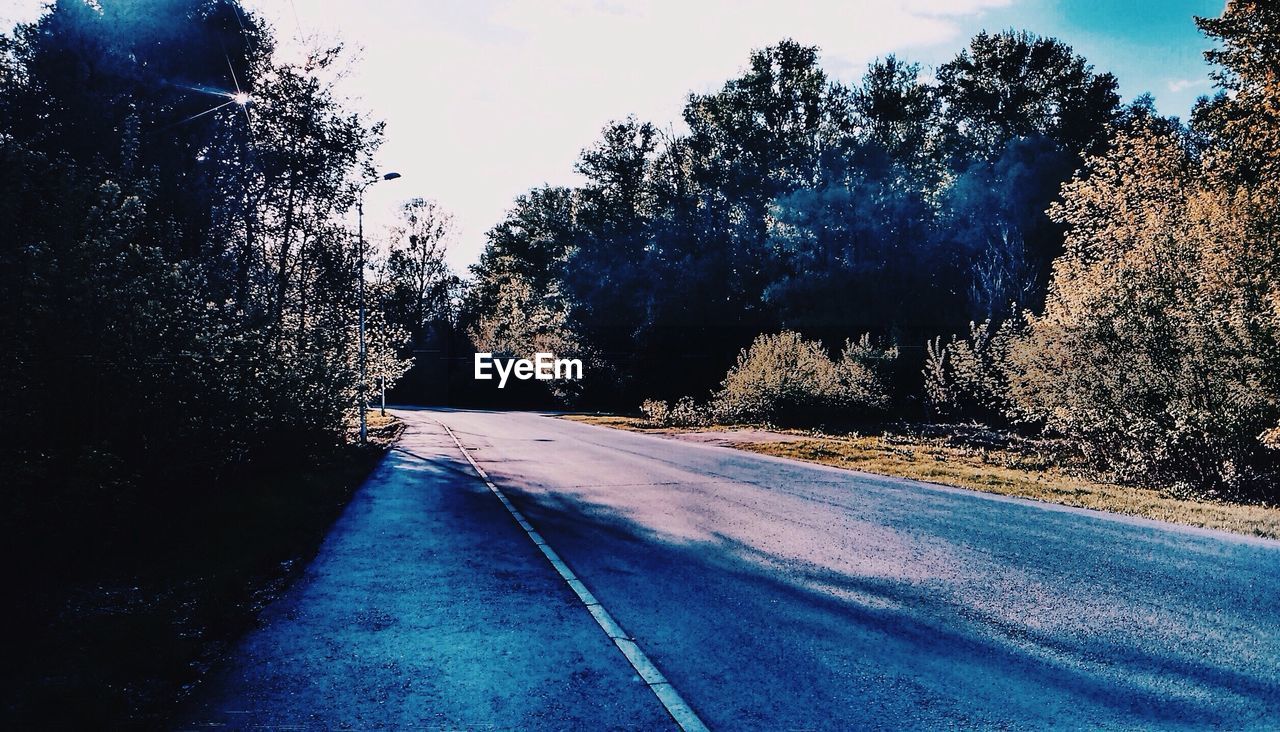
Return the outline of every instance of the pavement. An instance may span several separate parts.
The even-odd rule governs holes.
[[[710,445],[596,427],[531,413],[397,409],[410,429],[354,499],[299,582],[261,617],[261,622],[193,703],[182,728],[675,729],[679,726],[634,665],[467,461],[444,426],[451,429],[476,464],[697,716],[694,722],[725,730],[889,729],[1280,729],[1280,543],[818,466]]]

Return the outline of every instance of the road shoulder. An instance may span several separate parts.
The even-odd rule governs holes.
[[[232,726],[518,728],[527,729],[669,729],[671,720],[591,617],[466,464],[443,429],[425,418],[412,419],[402,440],[358,492],[303,577],[281,600],[265,610],[259,627],[245,639],[230,662],[192,706],[183,727]]]
[[[864,435],[833,435],[792,430],[776,431],[750,427],[670,428],[647,427],[642,419],[604,415],[571,415],[562,415],[563,420],[645,434],[668,439],[726,447],[770,457],[794,460],[847,470],[1059,506],[1269,540],[1280,539],[1280,507],[1183,498],[1159,490],[1099,481],[1062,468],[1043,458],[1000,447],[960,444],[953,440],[902,434]]]

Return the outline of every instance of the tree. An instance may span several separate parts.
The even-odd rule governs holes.
[[[940,169],[930,161],[930,132],[936,112],[932,92],[918,80],[918,67],[891,58],[871,64],[862,84],[847,92],[833,88],[832,119],[830,126],[843,132],[832,136],[821,149],[815,183],[775,198],[770,208],[770,245],[782,261],[781,272],[766,290],[765,299],[786,326],[842,337],[864,330],[886,331],[894,327],[929,325],[935,313],[953,310],[938,302],[936,283],[945,260],[936,252],[932,226],[937,214],[929,199],[941,181]]]
[[[540,294],[515,266],[505,266],[499,261],[499,269],[493,273],[496,299],[490,309],[484,312],[471,327],[468,333],[477,352],[489,352],[500,358],[532,358],[535,353],[550,353],[562,358],[577,358],[592,364],[592,354],[580,338],[576,325],[571,319],[566,302],[556,288]],[[552,381],[546,383],[551,394],[565,403],[581,394],[584,385],[579,382]],[[589,365],[587,373],[594,371]]]
[[[473,281],[468,310],[472,317],[491,312],[500,298],[500,283],[510,274],[519,275],[535,293],[547,293],[553,285],[563,281],[565,262],[570,253],[576,233],[577,201],[574,192],[567,188],[545,186],[518,197],[502,222],[487,233],[487,243],[478,263],[472,266]]]
[[[630,118],[607,125],[598,144],[584,151],[576,168],[588,181],[577,193],[577,211],[573,246],[566,262],[566,285],[574,302],[576,319],[583,325],[585,337],[603,351],[623,353],[631,350],[647,324],[645,303],[658,285],[650,274],[650,225],[654,207],[649,176],[658,136],[652,125]]]
[[[507,358],[529,358],[537,352],[548,352],[564,358],[577,357],[589,362],[592,354],[574,314],[578,307],[566,284],[566,268],[578,236],[578,195],[569,189],[546,186],[519,197],[504,221],[489,231],[487,245],[478,263],[472,267],[473,281],[464,304],[462,326],[476,350]],[[552,395],[563,400],[573,399],[582,391],[583,383],[547,382]],[[595,376],[593,368],[585,371]]]
[[[11,354],[3,408],[4,442],[20,452],[58,442],[66,450],[136,466],[132,483],[148,481],[180,461],[215,472],[274,448],[294,450],[341,440],[344,415],[354,410],[354,341],[347,336],[355,315],[356,254],[342,219],[380,139],[381,127],[343,109],[324,79],[341,52],[322,48],[298,65],[277,63],[269,30],[232,0],[104,0],[98,3],[57,2],[39,19],[4,38],[0,80],[0,157],[8,163],[0,173],[4,211],[13,225],[0,250],[0,296],[8,312],[23,314],[0,325],[0,351]],[[50,454],[46,468],[58,481],[63,461]],[[253,100],[245,107],[232,101],[239,88]],[[77,485],[98,479],[90,469]],[[84,417],[54,420],[50,413]]]
[[[1011,140],[1042,136],[1077,154],[1097,152],[1107,139],[1107,126],[1115,114],[1118,101],[1115,77],[1108,73],[1096,74],[1086,60],[1061,41],[1021,32],[1008,31],[994,34],[980,32],[954,59],[938,68],[937,74],[945,151],[955,169],[961,169],[977,159],[992,162],[1002,156]]]
[[[1199,28],[1222,45],[1206,53],[1207,60],[1220,66],[1213,74],[1221,90],[1213,99],[1202,99],[1193,113],[1193,126],[1207,142],[1206,170],[1216,186],[1235,191],[1237,196],[1246,198],[1258,241],[1263,250],[1273,250],[1280,235],[1280,40],[1280,10],[1272,3],[1259,0],[1231,0],[1219,18],[1196,18]],[[1263,443],[1280,451],[1280,429],[1279,425],[1263,435]]]
[[[957,260],[968,263],[970,315],[979,320],[1003,318],[1010,313],[1012,303],[1039,310],[1052,261],[1061,251],[1062,232],[1043,214],[1086,154],[1100,152],[1118,110],[1117,81],[1110,73],[1096,74],[1084,58],[1060,41],[1011,31],[995,34],[979,33],[956,58],[938,69],[940,151],[953,174],[944,226],[953,233]]]
[[[870,64],[861,84],[851,91],[852,124],[863,144],[859,166],[876,168],[897,167],[903,175],[910,172],[928,173],[938,141],[934,126],[938,109],[938,98],[933,89],[920,80],[920,65],[906,62],[892,55],[884,59],[876,59]],[[918,185],[920,181],[914,177],[906,179]]]
[[[460,283],[445,261],[446,249],[456,235],[453,216],[433,200],[414,198],[401,205],[399,225],[393,228],[390,249],[381,267],[382,308],[390,322],[404,328],[413,340],[420,340],[429,324],[434,321],[452,323],[455,319],[455,300]]]
[[[515,281],[562,306],[566,326],[615,378],[606,383],[668,399],[704,389],[721,377],[737,352],[757,334],[787,328],[838,342],[864,332],[920,338],[965,327],[970,310],[996,322],[1010,314],[1013,303],[1039,308],[1051,259],[1061,248],[1062,229],[1043,214],[1088,148],[1106,139],[1105,123],[1117,114],[1114,78],[1094,71],[1061,42],[1012,33],[980,36],[948,68],[944,85],[924,82],[917,66],[892,57],[872,63],[859,85],[833,83],[819,65],[818,50],[789,40],[752,53],[743,72],[712,93],[690,95],[683,111],[689,134],[679,135],[630,118],[609,124],[577,162],[585,183],[573,190],[544,188],[521,197],[489,237],[466,309],[469,322],[491,317],[500,300],[497,283]],[[603,405],[620,394],[595,392]],[[677,364],[665,356],[678,351],[685,355]]]
[[[769,204],[776,198],[814,182],[819,150],[834,131],[829,106],[831,87],[818,62],[817,49],[788,40],[752,53],[747,71],[713,94],[689,96],[683,116],[691,131],[687,142],[692,176],[702,220],[697,236],[684,241],[695,248],[690,263],[696,266],[697,286],[706,292],[707,317],[719,325],[747,324],[757,333],[766,322],[760,315],[761,296],[776,267],[766,242]]]
[[[1091,158],[1083,172],[1064,189],[1064,199],[1051,213],[1069,229],[1065,254],[1056,262],[1045,314],[1028,318],[1028,336],[1014,344],[1009,357],[1012,400],[1022,415],[1080,442],[1099,462],[1125,478],[1195,490],[1237,493],[1266,489],[1275,460],[1266,455],[1260,439],[1280,414],[1280,261],[1274,247],[1257,247],[1259,231],[1247,196],[1207,185],[1185,136],[1155,121],[1119,135],[1107,153]]]
[[[377,396],[381,390],[390,388],[406,375],[412,366],[415,359],[402,357],[403,348],[410,342],[411,336],[404,327],[388,322],[385,311],[375,308],[368,311],[366,323],[366,380],[363,393],[372,398]],[[352,367],[358,368],[357,362]]]
[[[1214,99],[1202,99],[1192,116],[1197,128],[1212,140],[1209,170],[1225,185],[1241,185],[1269,197],[1273,206],[1280,197],[1280,7],[1264,0],[1231,0],[1219,18],[1197,18],[1197,23],[1203,32],[1220,43],[1219,47],[1206,53],[1207,59],[1220,67],[1213,73],[1221,91]]]

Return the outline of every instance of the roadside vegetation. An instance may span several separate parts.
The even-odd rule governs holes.
[[[443,254],[455,235],[449,214],[431,199],[409,198],[383,248],[351,235],[363,190],[385,179],[374,163],[384,126],[349,106],[335,86],[350,57],[338,46],[278,54],[273,30],[234,0],[103,0],[49,3],[41,17],[0,37],[0,461],[6,509],[0,516],[13,643],[0,727],[160,726],[166,709],[305,560],[378,453],[352,446],[359,396],[406,381],[421,394],[453,393],[508,407],[546,402],[644,413],[646,429],[697,429],[743,423],[812,431],[750,449],[1270,536],[1280,492],[1280,23],[1275,2],[1236,0],[1201,24],[1219,89],[1185,121],[1160,115],[1149,96],[1121,105],[1117,81],[1059,40],[1016,31],[980,34],[934,70],[892,56],[874,61],[859,80],[829,79],[816,48],[789,39],[751,53],[741,74],[716,90],[688,96],[681,133],[630,117],[609,124],[579,158],[580,187],[541,186],[516,199],[465,282],[447,269]],[[495,396],[438,364],[409,356],[478,351],[527,359],[539,351],[584,361],[585,379],[530,383]],[[367,304],[367,358],[361,359],[356,322]]]
[[[595,425],[666,436],[687,436],[765,455],[801,460],[825,465],[1070,506],[1105,511],[1254,536],[1280,539],[1280,506],[1185,498],[1180,491],[1120,484],[1095,474],[1087,460],[1063,441],[1031,439],[975,425],[891,425],[866,433],[791,429],[768,430],[749,425],[707,424],[700,426],[661,424],[644,417],[574,414],[563,418]]]
[[[422,205],[406,207],[405,226],[385,261],[358,249],[349,219],[362,187],[379,178],[371,162],[382,138],[382,125],[344,106],[332,83],[347,62],[341,48],[314,48],[294,59],[277,54],[273,32],[234,0],[103,0],[49,3],[40,18],[0,37],[0,361],[0,470],[4,491],[0,530],[5,562],[7,648],[0,727],[18,729],[163,728],[165,715],[269,598],[305,565],[329,525],[381,452],[352,444],[358,393],[396,382],[408,366],[404,345],[437,282],[438,236],[413,228]],[[361,385],[356,327],[361,257],[377,264],[369,274],[368,382]],[[375,419],[374,436],[384,444],[397,428]]]
[[[234,473],[219,485],[201,484],[199,477],[176,475],[173,483],[187,489],[158,496],[89,527],[84,517],[66,516],[40,543],[27,548],[41,555],[41,576],[23,576],[21,608],[9,616],[16,628],[2,675],[6,689],[5,720],[17,728],[115,728],[156,729],[170,726],[181,705],[254,622],[259,611],[282,593],[303,571],[348,500],[402,429],[400,422],[373,411],[370,416],[370,447],[361,449],[353,444],[310,452]],[[93,552],[86,551],[86,539],[67,535],[76,530],[91,532]],[[57,560],[58,573],[46,571]]]
[[[811,48],[789,41],[753,53],[743,74],[713,93],[691,95],[684,111],[689,133],[675,136],[633,119],[612,124],[578,162],[588,184],[578,189],[539,189],[518,200],[504,223],[492,231],[470,295],[475,338],[512,331],[588,355],[593,377],[569,403],[627,413],[638,408],[652,424],[675,427],[744,423],[879,434],[893,424],[978,424],[1003,434],[1068,446],[1077,463],[1059,466],[1139,497],[1156,492],[1178,498],[1265,506],[1280,501],[1280,110],[1280,12],[1274,3],[1244,0],[1228,4],[1220,18],[1197,18],[1218,92],[1199,100],[1188,122],[1159,114],[1150,96],[1120,105],[1116,82],[1060,41],[1017,32],[983,33],[930,75],[895,57],[874,61],[859,82],[829,80]],[[492,307],[516,280],[541,317],[516,321]]]

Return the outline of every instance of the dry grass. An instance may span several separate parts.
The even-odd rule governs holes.
[[[389,449],[396,441],[405,428],[403,422],[390,414],[383,416],[377,408],[368,409],[366,417],[368,439],[371,446],[380,450]],[[358,419],[353,417],[347,426],[348,442],[354,444],[358,439]]]
[[[560,414],[559,418],[598,426],[602,426],[640,433],[666,435],[711,432],[731,433],[742,428],[735,425],[716,425],[700,426],[695,428],[654,426],[645,419],[637,417],[603,414],[580,414]],[[804,433],[796,431],[778,430],[780,432],[799,435]]]
[[[790,439],[778,441],[736,440],[731,437],[733,427],[714,428],[726,434],[725,442],[736,448],[764,454],[998,494],[1112,512],[1268,538],[1280,538],[1280,508],[1177,498],[1156,490],[1119,485],[1088,478],[1050,444],[1027,440],[991,439],[992,433],[888,433],[876,435],[831,435],[783,431]],[[574,415],[565,418],[597,425],[648,433],[673,434],[707,431],[651,427],[641,419],[627,417]]]

